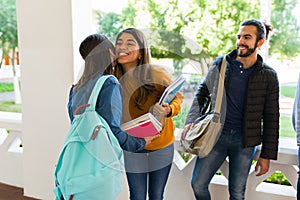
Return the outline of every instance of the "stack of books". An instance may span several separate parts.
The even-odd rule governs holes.
[[[147,113],[137,118],[125,123],[121,125],[121,129],[126,132],[133,136],[140,138],[151,136],[159,134],[162,129],[162,124],[158,121],[157,117],[150,113]],[[160,99],[158,103],[159,103],[161,106],[163,102],[170,104],[175,97],[177,92],[178,92],[184,83],[185,82],[185,78],[181,75],[175,79],[173,83],[166,88]]]
[[[133,136],[140,138],[151,136],[159,134],[162,129],[162,125],[151,113],[147,113],[137,118],[125,123],[121,125],[121,129]]]

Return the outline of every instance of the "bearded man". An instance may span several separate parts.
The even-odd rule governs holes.
[[[213,149],[207,157],[202,158],[198,157],[195,166],[191,182],[195,197],[199,200],[210,200],[209,183],[226,158],[229,157],[229,190],[230,200],[240,200],[245,199],[245,193],[247,180],[251,165],[258,145],[261,145],[261,151],[255,167],[257,177],[268,172],[271,159],[276,160],[278,151],[279,127],[279,83],[276,71],[263,62],[262,57],[258,54],[259,50],[268,38],[269,33],[273,30],[271,26],[254,19],[243,21],[237,34],[236,45],[236,49],[225,56],[227,61],[224,86],[225,90],[222,101],[221,114],[221,120],[223,127],[221,134]],[[200,85],[198,89],[186,120],[186,125],[182,134],[182,138],[184,138],[188,130],[193,126],[193,122],[201,115],[205,113],[210,104],[211,111],[213,113],[216,96],[216,90],[222,58],[224,56],[219,56],[213,63],[205,79]]]

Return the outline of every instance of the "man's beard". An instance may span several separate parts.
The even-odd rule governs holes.
[[[249,46],[245,45],[238,45],[237,48],[237,53],[239,57],[247,57],[251,55],[253,53],[254,53],[257,47],[257,43],[256,42],[254,48],[249,48]],[[242,52],[238,50],[239,46],[242,46],[246,48],[246,53],[242,54],[244,53],[240,53]]]

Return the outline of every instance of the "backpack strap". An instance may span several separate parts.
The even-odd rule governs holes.
[[[107,78],[112,77],[114,76],[111,75],[104,75],[100,77],[95,84],[92,91],[90,96],[89,99],[88,104],[91,105],[87,107],[86,110],[95,110],[96,106],[97,99],[99,95],[99,91],[100,92],[103,85]]]

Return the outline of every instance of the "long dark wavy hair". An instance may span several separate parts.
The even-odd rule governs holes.
[[[141,109],[143,104],[147,99],[148,95],[154,95],[158,100],[159,98],[158,92],[154,85],[152,78],[151,68],[154,67],[150,65],[151,59],[151,54],[147,42],[145,35],[140,30],[133,28],[127,28],[122,31],[117,35],[116,40],[117,42],[123,33],[127,33],[132,35],[134,37],[138,44],[140,49],[141,57],[138,61],[138,63],[133,72],[133,76],[137,78],[138,84],[138,94],[135,100],[135,103],[138,108]],[[125,74],[124,73],[122,65],[117,62],[117,64],[115,68],[114,75],[119,79],[121,84],[125,84],[126,83],[122,83],[121,77]]]
[[[76,91],[90,80],[96,77],[101,73],[108,74],[113,74],[113,64],[111,58],[111,53],[115,53],[115,49],[113,43],[105,36],[101,34],[92,34],[85,38],[80,45],[79,50],[80,53],[82,57],[85,61],[85,64],[83,73],[81,77],[75,86],[75,91]]]

